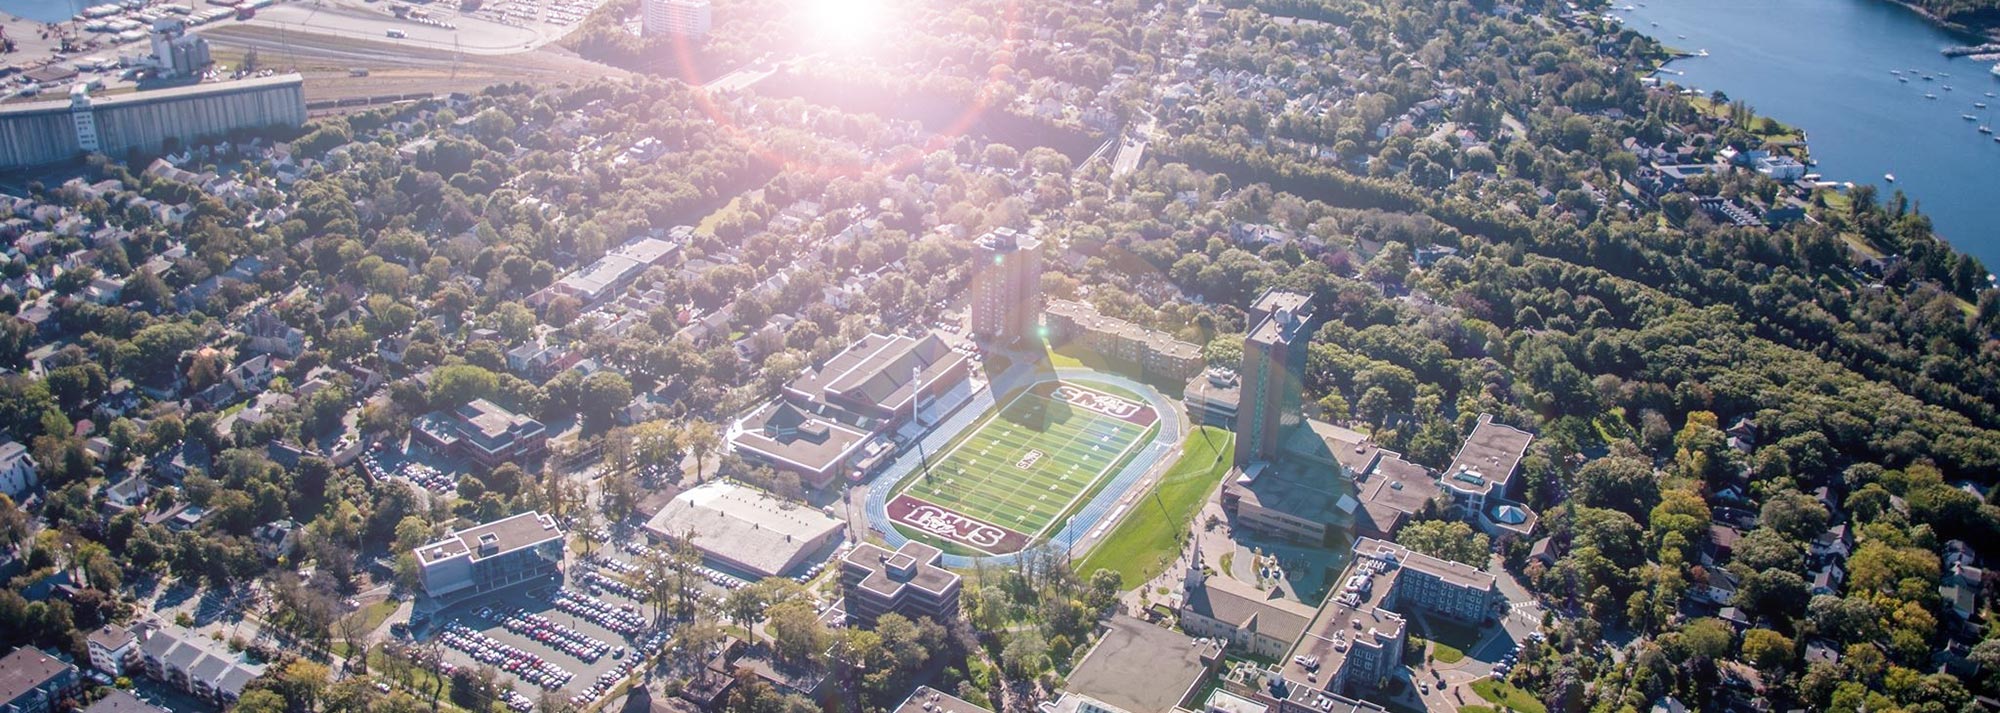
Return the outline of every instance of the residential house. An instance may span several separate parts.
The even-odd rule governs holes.
[[[24,445],[12,440],[0,441],[0,493],[4,493],[18,501],[38,485],[38,466]]]
[[[1733,601],[1740,584],[1740,578],[1725,568],[1721,567],[1705,568],[1707,578],[1706,585],[1695,590],[1695,595],[1713,604],[1726,605]]]
[[[270,309],[260,309],[251,314],[242,327],[247,338],[245,349],[255,354],[269,354],[285,359],[296,359],[304,351],[305,332],[287,324]]]
[[[277,521],[261,525],[254,529],[252,535],[253,544],[258,553],[268,560],[277,561],[291,554],[297,543],[300,527],[297,522],[287,519],[282,519]]]

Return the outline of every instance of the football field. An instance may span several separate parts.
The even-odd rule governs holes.
[[[969,430],[966,435],[941,454],[929,454],[930,467],[912,474],[891,506],[892,517],[916,528],[989,552],[1012,551],[1043,534],[1122,463],[1154,426],[1158,417],[1151,408],[1132,400],[1076,385],[1047,382],[1025,391]]]

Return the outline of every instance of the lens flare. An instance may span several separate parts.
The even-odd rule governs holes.
[[[802,36],[821,48],[851,51],[865,49],[875,39],[882,36],[884,28],[892,22],[886,0],[802,0],[803,6],[800,15],[805,25],[800,28]]]

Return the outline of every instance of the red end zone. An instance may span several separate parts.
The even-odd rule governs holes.
[[[920,531],[991,554],[1004,554],[1018,551],[1026,547],[1029,540],[1028,536],[1006,528],[980,521],[955,511],[905,494],[896,496],[886,504],[891,519]]]
[[[1077,408],[1120,419],[1144,427],[1151,427],[1158,419],[1158,414],[1150,407],[1136,401],[1080,386],[1059,382],[1044,382],[1033,386],[1030,392],[1067,403]]]

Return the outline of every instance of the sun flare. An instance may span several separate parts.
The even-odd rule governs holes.
[[[887,0],[801,0],[804,4],[803,18],[807,24],[803,29],[802,35],[825,47],[853,50],[862,48],[884,35],[882,31],[889,18]]]

